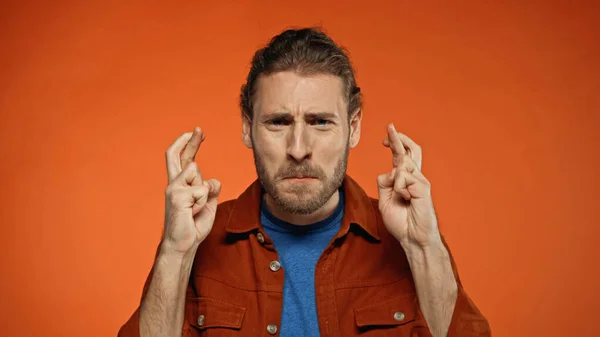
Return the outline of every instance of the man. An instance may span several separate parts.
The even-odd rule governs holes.
[[[166,192],[165,228],[153,267],[145,285],[140,306],[119,332],[119,336],[351,336],[491,336],[489,324],[464,291],[451,255],[438,229],[428,181],[420,171],[422,158],[420,147],[389,124],[383,145],[391,149],[393,165],[391,171],[377,177],[379,200],[371,199],[346,173],[348,151],[359,143],[361,127],[361,97],[348,56],[326,34],[314,29],[285,30],[256,53],[241,95],[243,143],[253,150],[258,179],[238,199],[218,204],[220,181],[204,180],[194,159],[205,134],[198,128],[178,138],[166,152],[169,183]]]

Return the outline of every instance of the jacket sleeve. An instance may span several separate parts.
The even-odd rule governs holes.
[[[139,305],[138,307],[133,314],[124,325],[122,325],[118,332],[118,337],[140,337],[139,326],[139,309],[140,311]]]
[[[450,252],[450,249],[442,236],[442,240],[448,251],[458,288],[457,298],[447,337],[491,337],[491,329],[488,320],[486,319],[467,294],[461,282],[455,262]]]

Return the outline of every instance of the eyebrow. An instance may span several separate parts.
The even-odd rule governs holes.
[[[275,113],[270,113],[263,115],[263,118],[267,120],[276,119],[283,119],[288,118],[292,115],[290,113],[286,112],[273,112]]]
[[[329,112],[315,112],[313,113],[307,113],[304,115],[308,118],[319,119],[335,119],[338,117],[337,114]]]
[[[312,113],[307,113],[305,114],[305,118],[314,119],[335,119],[339,116],[337,114],[330,112],[310,112]],[[291,113],[287,112],[273,112],[275,113],[271,113],[264,116],[266,119],[270,119],[287,118],[291,117]]]

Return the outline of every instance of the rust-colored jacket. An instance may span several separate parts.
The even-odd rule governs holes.
[[[361,336],[430,337],[430,333],[420,308],[407,258],[399,242],[386,231],[378,209],[378,201],[369,197],[354,180],[346,176],[344,182],[345,200],[344,213],[340,231],[332,240],[318,261],[315,272],[316,303],[319,329],[322,337]],[[224,202],[219,205],[212,231],[198,248],[191,274],[186,298],[183,337],[200,336],[224,337],[229,336],[277,336],[282,310],[284,270],[272,266],[279,259],[271,240],[264,232],[260,223],[260,183],[256,180],[238,199]],[[453,267],[458,286],[458,297],[447,337],[491,336],[488,322],[469,298],[462,287],[453,259]],[[139,337],[139,307],[118,333],[122,337]],[[144,286],[144,296],[151,278],[151,273]]]

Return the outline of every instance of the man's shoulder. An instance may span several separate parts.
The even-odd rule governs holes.
[[[378,207],[379,203],[379,199],[378,198],[374,198],[370,196],[368,196],[368,199],[372,206],[373,208],[374,206],[375,211],[379,211]]]
[[[217,207],[215,218],[215,225],[218,221],[220,223],[224,223],[228,220],[231,213],[234,207],[236,199],[228,199],[230,200],[223,201],[218,204]]]
[[[217,211],[221,210],[222,211],[226,210],[230,210],[233,206],[235,202],[237,199],[235,198],[233,199],[231,199],[219,202],[218,205]]]

